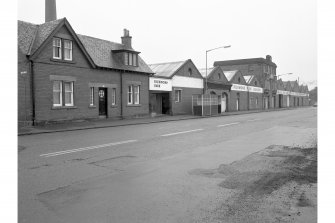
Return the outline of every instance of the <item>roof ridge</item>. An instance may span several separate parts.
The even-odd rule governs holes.
[[[114,44],[118,44],[124,46],[124,44],[111,41],[99,38],[86,35],[81,34],[77,34],[77,36],[81,36],[90,38],[104,41],[109,42]]]
[[[168,62],[160,63],[148,64],[149,66],[154,65],[161,65],[166,64],[179,63],[189,61],[187,60],[183,60],[181,61]]]
[[[21,20],[18,20],[18,22],[20,22],[30,24],[35,26],[39,25],[34,23],[33,23]]]

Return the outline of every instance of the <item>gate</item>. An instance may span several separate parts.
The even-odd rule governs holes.
[[[219,97],[216,95],[208,94],[204,94],[206,95],[193,95],[192,98],[192,114],[194,115],[203,116],[207,116],[218,115],[219,101]]]

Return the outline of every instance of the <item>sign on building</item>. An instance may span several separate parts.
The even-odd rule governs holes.
[[[158,91],[172,91],[172,81],[170,79],[158,78],[150,77],[149,80],[149,90]]]

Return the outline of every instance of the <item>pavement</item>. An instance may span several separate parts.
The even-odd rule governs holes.
[[[277,108],[279,109],[259,110],[244,111],[232,112],[226,112],[219,115],[213,116],[204,116],[182,115],[177,115],[173,116],[167,115],[161,115],[153,117],[149,117],[128,119],[114,120],[116,119],[105,119],[83,120],[77,120],[68,122],[64,122],[49,124],[41,126],[28,126],[18,127],[18,136],[28,135],[49,133],[58,132],[72,131],[90,129],[103,128],[123,126],[133,125],[146,124],[161,122],[169,122],[173,121],[193,119],[208,118],[220,116],[240,115],[252,113],[269,112],[294,109],[300,109],[298,108]]]

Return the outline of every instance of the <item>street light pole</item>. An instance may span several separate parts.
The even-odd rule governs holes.
[[[205,92],[204,92],[205,94],[208,88],[207,83],[207,74],[208,76],[207,71],[207,53],[214,50],[222,48],[229,48],[232,46],[230,45],[226,45],[228,46],[223,46],[207,50],[206,51],[206,79]]]

